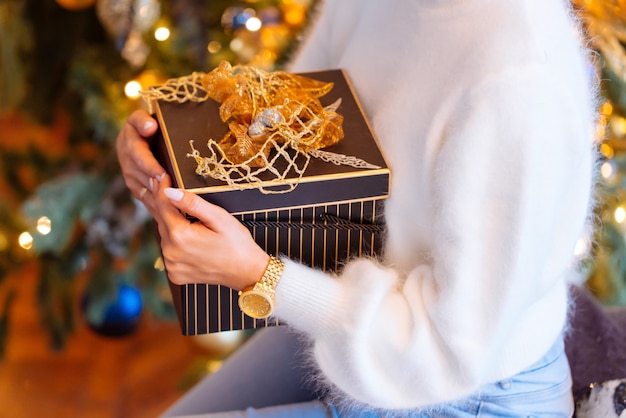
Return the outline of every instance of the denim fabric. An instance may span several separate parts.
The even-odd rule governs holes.
[[[563,340],[559,339],[542,358],[530,367],[511,378],[491,384],[485,385],[477,394],[458,402],[447,404],[421,411],[409,411],[383,414],[370,411],[340,410],[333,408],[337,416],[343,417],[366,418],[395,416],[402,417],[452,417],[459,418],[482,417],[553,417],[558,418],[572,417],[574,410],[574,404],[571,389],[572,382],[569,365],[564,350]]]
[[[299,366],[306,362],[302,341],[285,327],[276,327],[259,332],[239,350],[228,359],[218,371],[201,382],[173,406],[163,417],[210,418],[258,418],[275,417],[330,418],[345,417],[364,418],[389,417],[571,417],[574,409],[569,365],[565,355],[563,342],[560,338],[543,357],[531,367],[511,378],[492,384],[486,385],[475,395],[461,401],[419,411],[377,411],[362,409],[345,409],[320,402],[321,395],[308,384],[306,368]]]
[[[318,400],[313,401],[275,406],[255,409],[250,407],[244,410],[234,411],[217,412],[208,414],[184,415],[184,418],[278,418],[327,418],[338,417],[335,410],[330,406]]]

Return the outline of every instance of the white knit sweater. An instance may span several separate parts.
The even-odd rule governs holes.
[[[327,380],[349,398],[380,408],[405,409],[453,400],[468,395],[481,385],[514,375],[540,358],[562,332],[567,316],[566,278],[572,266],[575,244],[586,228],[592,194],[594,94],[591,69],[567,4],[560,0],[328,0],[289,70],[298,71],[343,67],[355,87],[392,170],[391,196],[384,207],[388,231],[383,259],[351,260],[337,278],[288,260],[276,297],[276,315],[310,336],[314,342],[314,357]]]

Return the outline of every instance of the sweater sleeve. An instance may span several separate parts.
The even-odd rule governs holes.
[[[403,273],[374,259],[360,259],[349,262],[337,278],[288,260],[277,290],[276,315],[311,336],[314,343],[313,354],[326,379],[351,398],[378,407],[396,409],[411,408],[453,400],[466,396],[483,384],[513,375],[537,360],[548,349],[564,325],[566,313],[565,273],[572,260],[574,247],[586,224],[591,189],[592,151],[589,102],[560,87],[539,68],[515,69],[461,94],[448,110],[446,128],[439,134],[430,166],[434,181],[430,188],[432,235],[429,253],[415,254],[414,268]],[[403,234],[402,223],[412,219],[387,219],[391,234]],[[391,195],[395,202],[410,205],[415,196]]]

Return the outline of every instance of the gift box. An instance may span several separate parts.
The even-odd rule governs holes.
[[[226,209],[247,226],[256,242],[270,254],[283,255],[310,266],[328,271],[339,271],[344,263],[352,257],[373,256],[380,251],[382,227],[380,223],[383,200],[388,197],[390,173],[375,137],[365,117],[353,88],[343,70],[330,70],[304,74],[307,78],[332,84],[332,89],[318,99],[324,107],[331,105],[342,118],[343,139],[331,146],[323,149],[324,155],[336,155],[360,162],[356,164],[337,164],[327,159],[305,156],[288,148],[286,158],[275,158],[273,149],[266,160],[279,167],[284,176],[278,179],[270,173],[261,173],[251,182],[235,183],[197,174],[199,156],[205,149],[208,138],[222,138],[229,133],[229,125],[220,119],[220,103],[212,99],[188,100],[183,101],[149,97],[150,107],[159,123],[159,129],[153,141],[154,152],[172,179],[174,186],[197,194],[205,199]],[[258,319],[249,318],[238,309],[237,292],[225,286],[201,284],[176,285],[169,282],[183,335],[191,335],[278,325],[276,318]]]

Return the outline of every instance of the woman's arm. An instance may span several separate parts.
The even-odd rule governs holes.
[[[432,166],[435,183],[432,189],[433,245],[428,255],[416,253],[414,268],[406,274],[373,260],[363,259],[348,263],[340,277],[334,278],[289,261],[277,288],[276,315],[312,336],[315,343],[314,356],[326,379],[354,399],[385,408],[407,408],[455,399],[469,394],[480,385],[515,374],[539,358],[561,332],[567,310],[565,276],[572,260],[574,248],[587,220],[591,190],[592,146],[586,109],[575,106],[581,101],[556,90],[539,72],[507,74],[462,96],[449,118],[449,123]],[[387,219],[394,240],[417,219]],[[414,205],[414,197],[394,195],[391,204]]]

